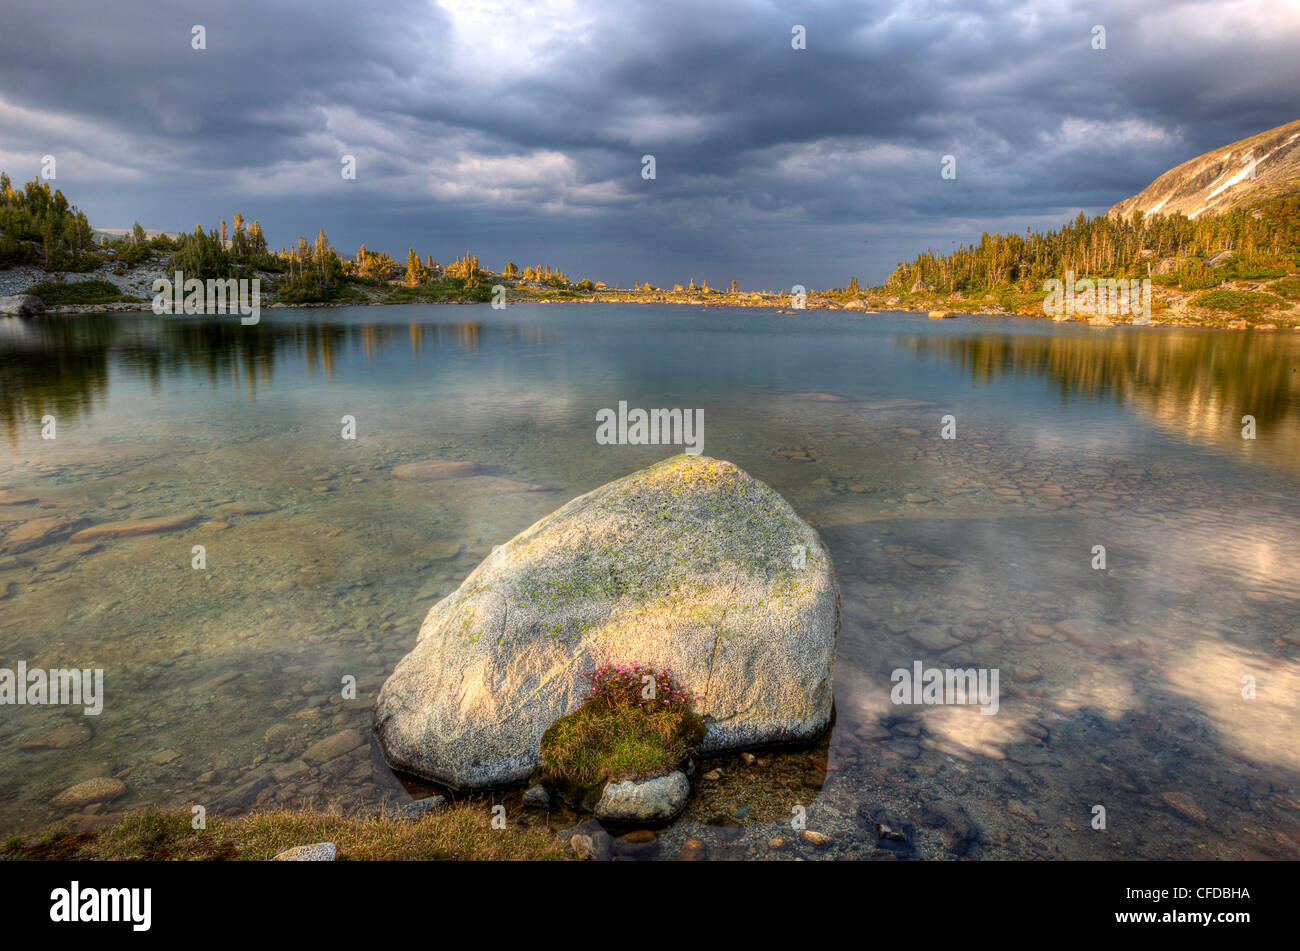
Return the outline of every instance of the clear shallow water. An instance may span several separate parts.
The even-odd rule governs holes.
[[[104,667],[105,712],[89,718],[62,707],[0,706],[0,832],[30,828],[78,811],[48,802],[60,790],[94,776],[120,777],[128,792],[101,811],[201,802],[213,809],[301,803],[356,805],[406,797],[369,738],[372,694],[412,643],[421,617],[491,549],[572,497],[670,454],[666,448],[596,445],[596,410],[615,406],[704,408],[706,454],[730,460],[778,489],[825,537],[844,593],[833,730],[816,748],[778,753],[761,767],[730,756],[650,853],[670,857],[693,835],[716,857],[861,857],[1240,858],[1300,856],[1300,678],[1295,591],[1300,570],[1300,342],[1291,335],[1071,327],[1005,319],[824,315],[654,307],[513,305],[508,309],[427,306],[266,311],[260,325],[119,315],[0,322],[0,486],[38,501],[0,506],[0,667]],[[925,665],[998,667],[1003,701],[996,717],[969,707],[898,707],[889,702],[890,670]],[[94,522],[191,514],[204,523],[167,533],[11,550],[22,524],[49,516]],[[490,476],[426,484],[393,479],[393,466],[423,458],[470,459],[494,467]],[[882,806],[914,825],[911,847],[878,847],[869,819]],[[69,721],[89,725],[93,736],[70,749],[22,749],[22,744]],[[960,803],[979,832],[965,840],[922,812],[928,801]],[[361,743],[324,762],[297,763],[307,749],[355,729]],[[833,842],[820,850],[794,837],[787,820],[796,804]],[[511,792],[498,796],[513,817],[534,822]],[[42,415],[57,417],[57,440],[40,439]],[[343,415],[356,416],[358,440],[339,438]],[[357,700],[339,699],[342,677],[357,677]],[[939,439],[943,415],[956,416],[957,439]],[[1256,416],[1258,439],[1240,438],[1243,414]],[[1092,570],[1092,546],[1106,546],[1108,570]],[[1107,807],[1107,830],[1089,828],[1095,804]],[[207,569],[190,569],[194,544],[206,546]],[[1240,696],[1245,675],[1257,680],[1255,700]]]

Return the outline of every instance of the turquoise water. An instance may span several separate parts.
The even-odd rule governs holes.
[[[0,832],[31,828],[71,814],[79,821],[153,803],[244,810],[267,804],[363,805],[407,796],[369,737],[372,694],[412,643],[421,617],[495,546],[574,496],[673,453],[672,447],[597,445],[596,411],[609,406],[702,408],[705,450],[772,484],[824,535],[840,578],[845,608],[835,677],[837,722],[819,746],[764,756],[761,766],[723,757],[683,818],[659,835],[657,854],[670,857],[693,835],[716,857],[1297,857],[1300,853],[1300,700],[1295,593],[1300,573],[1300,335],[1137,328],[1098,329],[1001,318],[956,319],[650,306],[512,305],[272,309],[252,328],[231,320],[111,315],[0,322],[0,488],[11,490],[0,513],[0,667],[103,667],[104,713],[91,718],[62,706],[0,706]],[[891,705],[889,671],[913,664],[998,667],[1003,689],[1000,711]],[[27,548],[34,519],[97,522],[184,515],[177,530],[80,542],[58,532]],[[480,462],[490,474],[427,484],[392,478],[395,465],[430,458]],[[59,791],[91,777],[116,777],[127,789],[116,801],[76,808],[50,804]],[[913,826],[907,846],[882,846],[871,831],[871,814],[883,806]],[[934,800],[960,804],[975,830],[956,835],[923,808]],[[68,722],[90,727],[66,748],[20,748]],[[812,846],[788,826],[794,805],[831,844]],[[300,764],[315,742],[331,738],[343,754]],[[545,821],[517,809],[518,793],[499,794],[519,822]],[[341,439],[343,416],[356,418],[356,440]],[[1106,807],[1107,829],[1092,829],[1093,806]],[[356,678],[357,699],[340,697],[342,678]],[[1242,439],[1242,416],[1255,417],[1256,439]],[[41,439],[44,416],[55,416],[56,439]],[[193,545],[204,545],[206,568],[192,569]],[[1092,568],[1095,545],[1106,547],[1107,569]],[[953,416],[955,439],[941,439],[942,417]]]

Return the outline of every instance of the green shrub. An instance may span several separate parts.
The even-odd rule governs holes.
[[[1300,278],[1294,277],[1288,277],[1281,280],[1275,281],[1268,285],[1270,291],[1283,297],[1294,300],[1300,300]]]
[[[541,740],[542,779],[588,790],[609,781],[650,778],[676,770],[705,735],[704,720],[692,710],[693,698],[688,689],[673,678],[670,671],[639,665],[605,665],[585,674],[590,692],[578,710],[552,723]],[[647,699],[643,675],[655,678],[652,699]]]
[[[395,288],[389,299],[395,302],[432,302],[467,299],[480,302],[489,302],[492,297],[491,287],[485,284],[469,284],[459,279],[450,279],[439,282],[427,283],[415,286],[402,286]]]
[[[38,297],[48,306],[84,304],[101,304],[121,302],[136,302],[142,299],[124,294],[116,285],[105,281],[81,281],[65,283],[42,282],[32,286],[24,292]]]
[[[1281,299],[1271,294],[1256,292],[1219,289],[1203,293],[1192,299],[1190,303],[1195,306],[1225,311],[1242,318],[1259,316],[1263,311],[1280,304]]]

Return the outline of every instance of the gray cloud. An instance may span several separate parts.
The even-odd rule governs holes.
[[[275,245],[322,227],[345,254],[363,242],[401,256],[409,245],[443,260],[470,247],[487,262],[552,263],[577,276],[662,283],[691,278],[756,287],[841,285],[852,273],[876,282],[900,259],[992,231],[1057,226],[1081,210],[1099,212],[1186,158],[1298,117],[1300,10],[1243,3],[1053,3],[608,3],[560,0],[527,7],[484,0],[444,5],[236,2],[217,5],[51,3],[8,11],[0,48],[0,162],[16,178],[30,178],[45,153],[58,157],[58,185],[100,225],[186,229],[240,212],[260,220]],[[958,180],[940,180],[940,161],[946,153],[957,157]],[[343,153],[358,157],[358,181],[338,176]],[[207,50],[191,50],[190,27],[207,27]],[[642,181],[640,158],[655,154],[658,178]],[[789,47],[794,24],[807,28],[808,50]],[[1107,50],[1091,49],[1091,30],[1106,27]]]

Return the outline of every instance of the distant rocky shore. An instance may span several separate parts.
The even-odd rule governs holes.
[[[866,315],[895,312],[925,314],[935,319],[968,316],[1026,317],[1085,323],[1102,328],[1132,322],[1129,316],[1055,316],[1045,313],[1040,295],[1020,295],[1008,306],[992,295],[938,294],[928,287],[915,286],[908,292],[886,293],[876,289],[853,294],[810,291],[800,308],[787,292],[730,292],[711,288],[558,290],[535,282],[491,277],[506,287],[507,301],[521,303],[652,304],[713,308],[755,308],[792,316],[811,311],[847,311]],[[91,272],[48,272],[32,265],[0,270],[0,315],[37,316],[30,301],[30,289],[45,282],[72,284],[83,281],[96,281],[115,286],[123,299],[103,303],[45,304],[44,315],[138,312],[152,310],[152,280],[170,276],[170,269],[157,264],[125,270],[108,265]],[[1173,288],[1155,287],[1150,325],[1245,330],[1300,330],[1300,304],[1251,318],[1194,306],[1194,294]],[[413,303],[392,293],[402,285],[395,283],[387,286],[355,285],[356,295],[346,300],[306,303],[278,303],[272,290],[263,291],[264,309],[370,306]],[[482,300],[467,296],[418,301],[418,303],[481,304]],[[1228,290],[1255,293],[1263,285],[1247,282],[1224,285]],[[274,275],[263,275],[267,288],[274,284]]]

